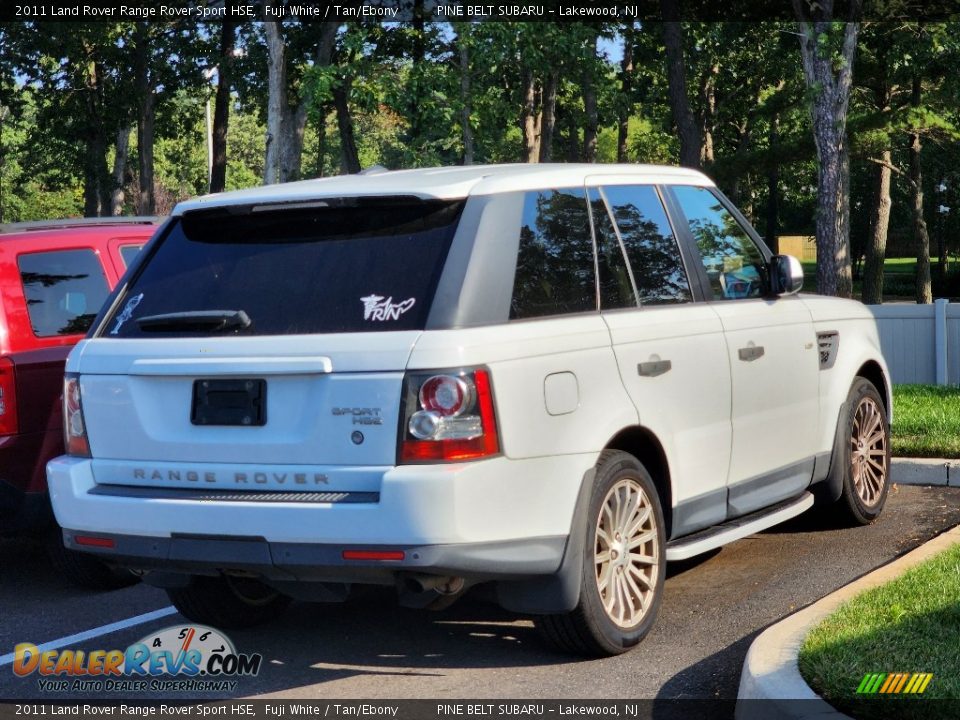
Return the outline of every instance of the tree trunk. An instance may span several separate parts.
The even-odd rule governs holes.
[[[746,193],[740,193],[743,195],[738,207],[742,213],[753,226],[756,223],[753,203],[752,182],[752,175],[748,172],[744,172],[743,184],[747,187]]]
[[[663,35],[666,52],[669,102],[680,140],[680,165],[700,169],[701,139],[689,101],[687,93],[686,74],[681,27],[679,22],[663,22]],[[666,17],[669,10],[676,11],[674,0],[661,0],[661,6]]]
[[[112,192],[110,206],[110,216],[118,216],[122,214],[125,197],[124,188],[129,151],[129,143],[131,128],[128,124],[119,129],[116,142],[114,164],[112,176]]]
[[[582,161],[589,163],[596,162],[598,129],[599,123],[597,93],[595,81],[594,57],[595,59],[598,35],[593,35],[585,46],[589,51],[591,59],[584,63],[582,74],[582,96],[584,104],[584,113],[585,117],[583,150]]]
[[[90,59],[87,66],[85,94],[86,111],[84,181],[84,213],[88,218],[109,214],[111,198],[110,177],[107,167],[106,157],[107,141],[105,135],[103,112],[103,67],[98,63]]]
[[[918,128],[910,133],[909,147],[911,188],[911,200],[913,216],[914,236],[917,249],[916,288],[916,303],[921,304],[932,304],[932,292],[930,266],[930,245],[928,232],[924,216],[924,204],[921,161],[921,142]],[[912,80],[911,106],[918,109],[921,105],[921,77],[915,73]]]
[[[532,70],[524,68],[523,75],[524,101],[521,118],[521,127],[523,132],[525,145],[525,163],[536,163],[539,157],[540,135],[537,118],[535,114],[536,104],[536,80]]]
[[[139,215],[154,215],[156,210],[154,185],[155,94],[150,70],[150,57],[149,24],[139,21],[136,25],[135,36],[134,61],[136,98],[138,114],[137,121],[137,141],[139,188],[139,199],[137,211]]]
[[[624,53],[621,65],[621,73],[620,104],[618,110],[618,130],[617,163],[626,163],[628,156],[628,146],[629,120],[632,110],[633,55],[634,35],[634,23],[630,21],[624,31]]]
[[[154,215],[156,206],[154,188],[154,134],[155,118],[154,97],[152,92],[148,91],[143,99],[137,130],[138,144],[140,199],[138,213],[142,215]]]
[[[702,145],[700,153],[701,164],[705,166],[711,165],[714,161],[714,151],[713,130],[715,125],[716,103],[716,77],[719,73],[719,66],[714,63],[705,73],[702,79],[700,88],[702,112],[701,119]],[[741,134],[747,132],[743,130]]]
[[[84,163],[84,211],[84,217],[97,217],[99,213],[98,161],[94,139],[91,134],[86,140]]]
[[[348,100],[350,85],[349,78],[333,88],[333,93],[340,139],[341,153],[341,171],[346,174],[354,174],[360,172],[361,168],[355,139],[353,122],[349,107]]]
[[[209,192],[214,193],[222,192],[225,188],[225,181],[227,161],[227,142],[230,100],[236,31],[236,22],[224,21],[221,27],[220,50],[220,59],[218,69],[218,81],[215,102],[212,137],[212,168]]]
[[[892,149],[886,148],[880,153],[879,162],[874,171],[874,185],[871,207],[870,234],[865,254],[861,300],[866,304],[880,304],[883,300],[884,264],[892,202],[890,194],[892,174]],[[874,91],[874,104],[877,110],[882,113],[889,112],[893,91],[883,76]],[[888,68],[886,51],[882,48],[878,55],[878,60],[885,76]]]
[[[743,191],[744,179],[749,189],[749,174],[741,170],[745,165],[745,160],[750,144],[752,113],[737,126],[737,142],[733,158],[733,166],[736,171],[730,187],[731,200],[740,208],[744,202]],[[712,137],[704,146],[704,158],[709,157],[712,163],[713,154]],[[706,151],[709,146],[709,152]]]
[[[566,129],[566,151],[565,158],[566,162],[573,163],[579,162],[581,155],[581,149],[579,127],[576,120],[576,116],[570,112],[566,112],[563,119]]]
[[[282,123],[283,141],[280,145],[280,159],[279,182],[283,183],[299,180],[301,173],[301,166],[303,143],[307,117],[307,109],[306,102],[302,102],[294,111],[286,104]]]
[[[317,126],[317,152],[314,177],[320,178],[324,177],[325,170],[326,146],[326,121],[328,109],[325,105],[318,110],[319,119]]]
[[[598,129],[599,123],[596,88],[590,75],[591,70],[589,67],[586,71],[588,74],[584,81],[583,94],[585,117],[583,152],[582,158],[584,162],[591,163],[596,162]]]
[[[553,141],[555,126],[558,77],[558,72],[550,72],[543,90],[543,96],[539,126],[540,131],[539,150],[539,162],[551,162]]]
[[[765,239],[767,245],[775,254],[779,252],[779,167],[778,156],[779,134],[779,115],[774,114],[770,120],[769,141],[769,149],[771,156],[771,161],[768,167],[767,176],[767,187],[768,191],[767,200]]]
[[[266,148],[264,171],[264,185],[277,183],[280,175],[281,155],[281,147],[283,140],[285,108],[287,107],[286,91],[287,93],[285,45],[280,22],[268,22],[263,24],[268,50],[268,102]]]
[[[811,112],[818,159],[818,205],[816,219],[817,257],[817,289],[821,294],[848,298],[852,296],[852,275],[849,245],[849,165],[846,124],[854,58],[860,23],[845,23],[840,57],[834,58],[832,52],[824,52],[817,38],[830,32],[834,25],[831,21],[832,2],[825,3],[827,19],[810,22],[801,20],[799,24],[801,49],[806,85],[813,93]],[[799,0],[794,0],[798,13],[802,17]]]
[[[459,54],[460,85],[461,95],[461,122],[463,149],[462,165],[472,165],[474,161],[474,139],[471,125],[472,109],[472,98],[470,64],[468,39],[462,35],[467,30],[462,30],[457,39]]]
[[[338,23],[324,23],[322,27],[315,56],[315,67],[328,67],[332,64],[336,41],[336,37],[339,27]],[[315,173],[315,177],[324,177],[325,171],[324,165],[326,156],[327,127],[326,126],[329,109],[328,105],[323,105],[316,111],[318,140],[317,147],[317,155]]]
[[[874,188],[870,229],[870,239],[866,251],[861,299],[864,304],[881,304],[883,299],[884,264],[891,207],[890,187],[891,183],[892,152],[888,149],[881,153],[879,159],[882,164],[878,164],[874,171]]]

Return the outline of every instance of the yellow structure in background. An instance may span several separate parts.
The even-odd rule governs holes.
[[[814,236],[790,235],[778,236],[778,243],[779,253],[784,254],[792,255],[804,262],[816,262],[816,245]]]

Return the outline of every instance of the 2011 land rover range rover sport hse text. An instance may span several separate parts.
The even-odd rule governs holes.
[[[174,605],[191,620],[229,627],[264,622],[292,598],[343,601],[354,583],[396,584],[403,604],[442,605],[478,583],[492,582],[504,608],[534,614],[547,639],[565,650],[596,655],[619,653],[638,643],[655,622],[667,562],[696,555],[796,515],[823,497],[856,523],[870,523],[882,510],[888,488],[890,388],[875,325],[862,304],[797,294],[803,274],[795,258],[771,255],[744,219],[701,173],[653,166],[525,165],[396,171],[280,185],[186,201],[137,262],[68,361],[64,395],[67,454],[48,463],[50,493],[67,545],[142,572],[146,581],[167,588]]]

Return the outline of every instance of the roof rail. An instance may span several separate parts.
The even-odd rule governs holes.
[[[157,225],[163,222],[166,218],[162,216],[111,216],[107,217],[97,217],[42,220],[0,224],[0,234],[16,233],[89,226],[138,225]]]

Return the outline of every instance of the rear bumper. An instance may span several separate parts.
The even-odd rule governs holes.
[[[512,579],[551,574],[559,567],[567,542],[567,536],[525,539],[507,542],[417,546],[376,545],[348,546],[330,544],[269,542],[262,538],[188,537],[154,538],[141,536],[97,534],[98,539],[112,541],[113,547],[92,547],[77,542],[76,538],[87,533],[64,529],[64,543],[69,548],[98,555],[111,563],[147,571],[155,570],[181,574],[207,574],[225,572],[251,573],[274,581],[393,583],[398,575],[405,573],[419,573],[465,577],[477,580]],[[351,559],[343,557],[345,552],[388,553],[397,559]]]
[[[254,491],[238,501],[236,492],[220,500],[215,494],[137,488],[128,492],[119,486],[96,485],[89,460],[61,456],[48,463],[48,481],[53,506],[68,547],[111,557],[115,563],[136,568],[194,573],[242,571],[280,580],[387,582],[397,574],[408,572],[450,575],[480,579],[512,579],[553,574],[560,567],[582,480],[597,458],[588,454],[516,461],[501,457],[470,464],[385,467],[378,492],[365,493],[344,502],[278,501],[274,492],[259,502]],[[345,550],[403,553],[402,559],[384,560],[343,559]],[[113,547],[93,547],[75,543],[77,534],[113,539]]]

